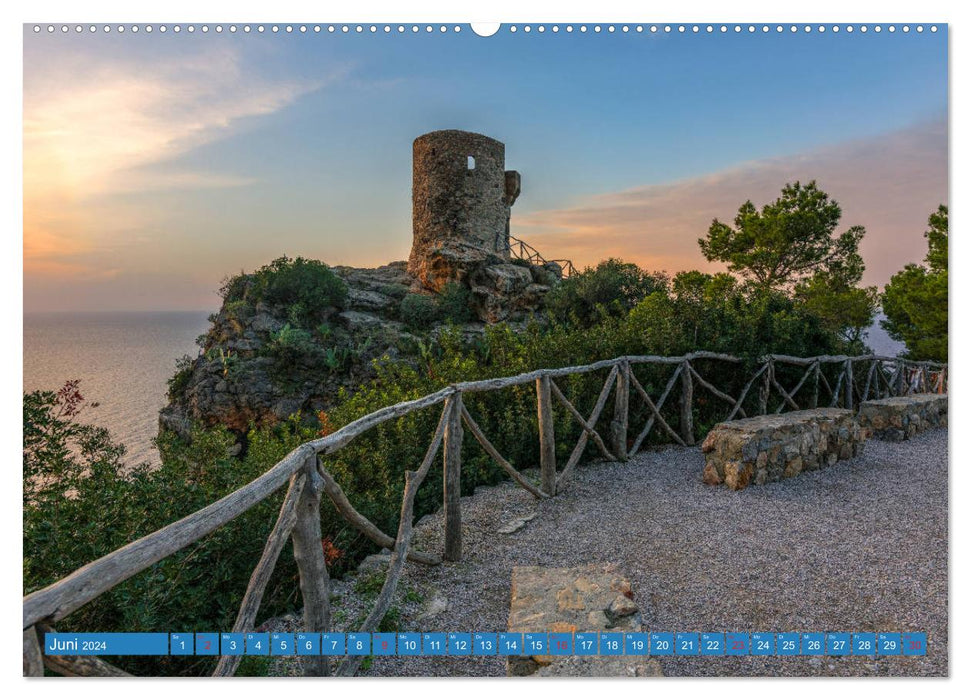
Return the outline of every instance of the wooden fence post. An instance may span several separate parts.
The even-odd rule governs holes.
[[[693,379],[691,373],[689,361],[685,360],[682,365],[681,381],[682,385],[681,410],[681,430],[682,438],[687,446],[695,445],[693,426],[693,416],[692,412],[693,402]]]
[[[864,390],[861,399],[864,402],[868,400],[872,383],[875,378],[875,374],[877,367],[877,362],[874,358],[871,362],[870,368],[868,372]],[[877,384],[876,389],[877,397],[879,397],[879,384]]]
[[[317,457],[315,453],[307,460],[305,483],[297,505],[297,518],[291,535],[295,560],[297,565],[304,608],[303,617],[303,626],[306,631],[330,631],[330,582],[322,540],[320,508],[320,498],[323,487],[323,479],[317,471]],[[327,656],[307,656],[302,659],[304,674],[310,676],[324,676],[331,675]]]
[[[768,401],[770,393],[772,376],[774,372],[773,360],[771,358],[767,360],[767,365],[763,375],[759,393],[759,415],[766,415],[768,408]]]
[[[814,390],[812,404],[812,408],[814,409],[818,408],[819,389],[820,381],[820,364],[817,360],[814,364]]]
[[[848,358],[845,362],[845,370],[844,368],[846,382],[844,389],[845,393],[844,408],[851,410],[853,410],[854,399],[853,392],[854,386],[852,361]]]
[[[34,626],[23,630],[23,677],[42,677],[44,674],[43,656],[41,650],[37,632]]]
[[[616,385],[614,415],[611,425],[612,449],[614,455],[621,461],[627,461],[628,457],[627,444],[630,379],[631,368],[628,360],[624,360],[619,364]]]
[[[462,415],[462,398],[460,392],[449,397],[450,411],[444,434],[444,506],[445,530],[444,559],[448,561],[460,561],[462,557],[461,480],[461,452],[463,436]]]
[[[541,481],[541,489],[550,496],[556,495],[556,458],[554,428],[550,379],[548,375],[542,374],[536,381],[538,422],[539,428]]]

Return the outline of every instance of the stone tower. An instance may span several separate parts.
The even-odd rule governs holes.
[[[520,192],[519,172],[505,170],[503,143],[484,135],[456,130],[443,130],[428,133],[415,139],[413,146],[413,244],[407,269],[425,288],[438,291],[449,281],[468,282],[466,278],[474,271],[487,265],[509,262],[509,227],[510,209]]]

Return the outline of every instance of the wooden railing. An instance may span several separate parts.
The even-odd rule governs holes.
[[[511,479],[538,499],[551,498],[566,487],[590,440],[606,461],[625,461],[642,449],[652,430],[683,446],[695,444],[695,390],[704,391],[725,405],[724,420],[747,417],[746,404],[754,416],[828,405],[853,409],[862,401],[919,392],[947,392],[947,365],[871,355],[799,357],[772,355],[763,357],[735,397],[702,376],[698,364],[727,363],[742,371],[746,365],[741,358],[713,352],[695,352],[680,357],[626,356],[582,366],[538,370],[515,376],[454,384],[424,397],[390,406],[362,417],[331,434],[301,445],[257,479],[210,505],[90,563],[57,582],[23,598],[23,675],[42,675],[45,667],[66,675],[126,675],[123,671],[95,657],[43,656],[39,641],[56,623],[120,583],[215,531],[286,485],[287,490],[275,524],[250,579],[232,631],[252,631],[266,587],[286,541],[292,540],[304,607],[303,630],[330,630],[330,579],[321,543],[321,497],[326,494],[342,518],[379,546],[392,550],[387,577],[372,609],[358,631],[374,631],[387,612],[406,561],[431,565],[462,558],[461,451],[465,428]],[[393,538],[356,510],[322,460],[381,423],[442,405],[435,433],[417,470],[406,471],[398,530]],[[539,443],[539,484],[534,483],[499,453],[465,405],[463,396],[535,384]],[[443,455],[444,483],[443,503],[445,536],[442,556],[411,547],[415,496],[441,448]],[[600,371],[608,373],[591,411],[586,418],[566,396],[556,381]],[[580,426],[580,435],[566,463],[558,469],[553,415],[555,399]],[[354,675],[363,657],[347,656],[333,669],[327,656],[301,657],[306,675]],[[633,369],[645,365],[673,369],[654,400]],[[239,656],[221,656],[213,675],[232,676],[241,662]],[[601,435],[596,427],[612,393],[614,398],[608,436]],[[676,430],[662,413],[677,395]],[[786,390],[779,371],[786,366],[800,378]],[[636,436],[629,436],[631,416],[647,416]]]
[[[543,266],[549,263],[554,263],[558,265],[564,278],[577,274],[577,271],[571,260],[565,259],[555,259],[547,260],[531,245],[515,237],[509,236],[510,253],[512,258],[525,261],[533,265]]]

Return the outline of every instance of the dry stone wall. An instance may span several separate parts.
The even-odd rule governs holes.
[[[860,425],[852,410],[824,408],[774,415],[762,416],[716,424],[701,446],[705,455],[704,482],[711,485],[724,484],[734,490],[742,489],[753,483],[758,485],[795,476],[803,472],[832,465],[838,460],[847,459],[861,454],[869,431]]]
[[[948,399],[946,394],[936,394],[924,393],[864,402],[860,405],[859,416],[861,424],[871,430],[874,436],[880,439],[895,441],[906,440],[923,431],[947,425]]]

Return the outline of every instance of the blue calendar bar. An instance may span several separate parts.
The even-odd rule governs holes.
[[[852,648],[852,635],[848,633],[829,633],[826,638],[827,654],[835,656],[850,655]]]
[[[624,651],[624,635],[621,633],[601,633],[600,638],[600,655],[623,655]]]
[[[194,655],[194,635],[187,633],[174,633],[170,635],[170,655]]]
[[[549,642],[550,654],[556,656],[568,656],[573,655],[573,639],[574,635],[571,633],[551,633],[549,636]]]
[[[455,656],[463,656],[472,654],[472,646],[473,648],[472,635],[469,633],[449,633],[447,638],[448,648],[448,655]]]
[[[512,632],[286,633],[218,633],[214,632],[138,633],[45,633],[44,653],[48,655],[84,655],[99,656],[144,655],[203,656],[207,655],[332,656],[668,656],[918,656],[927,654],[928,638],[925,632],[750,632],[603,632]]]
[[[858,633],[853,635],[853,654],[859,656],[872,656],[876,654],[877,644],[876,635],[872,633]]]
[[[548,634],[544,633],[524,633],[524,647],[526,655],[544,655],[548,653]]]

